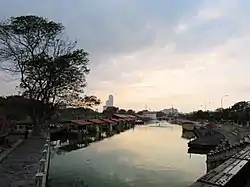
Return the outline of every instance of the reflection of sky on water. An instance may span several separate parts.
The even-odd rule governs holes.
[[[205,172],[205,156],[193,155],[191,159],[189,154],[187,154],[188,149],[187,144],[187,140],[181,138],[181,126],[170,126],[170,128],[161,128],[141,126],[97,143],[95,143],[84,149],[77,150],[62,156],[58,155],[53,158],[51,168],[51,176],[53,179],[51,183],[52,187],[57,186],[62,182],[73,182],[78,177],[88,183],[90,187],[104,186],[153,186],[186,186]]]

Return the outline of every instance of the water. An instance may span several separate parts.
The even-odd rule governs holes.
[[[158,128],[158,124],[152,124],[154,125],[140,126],[109,138],[97,143],[92,143],[90,146],[70,152],[62,152],[54,156],[51,163],[49,185],[52,187],[68,187],[83,186],[88,183],[88,187],[127,187],[131,186],[140,187],[185,187],[191,184],[206,171],[205,155],[191,155],[187,153],[188,149],[187,144],[188,140],[182,138],[182,131],[181,126],[167,124]]]

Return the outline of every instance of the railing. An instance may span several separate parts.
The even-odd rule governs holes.
[[[42,157],[39,163],[39,166],[38,171],[35,177],[35,187],[46,187],[48,177],[50,161],[50,136],[48,133],[45,144],[44,145],[44,149],[42,151]]]

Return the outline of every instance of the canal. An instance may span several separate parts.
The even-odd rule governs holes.
[[[206,157],[202,155],[189,154],[187,145],[188,139],[184,139],[181,126],[168,124],[167,123],[158,128],[158,124],[152,124],[144,126],[138,126],[122,133],[95,143],[91,143],[88,147],[68,152],[59,151],[55,149],[51,162],[49,180],[49,187],[83,187],[87,185],[89,187],[127,187],[131,186],[140,187],[186,187],[206,172],[206,165],[205,161]]]

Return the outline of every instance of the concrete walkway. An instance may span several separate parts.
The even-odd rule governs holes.
[[[2,163],[0,163],[0,186],[3,187],[29,187],[34,186],[35,176],[37,172],[39,164],[39,160],[41,159],[41,149],[42,151],[44,145],[44,141],[45,141],[43,137],[31,137],[27,139],[29,140],[24,140],[24,142],[11,153],[8,157],[4,159]]]

